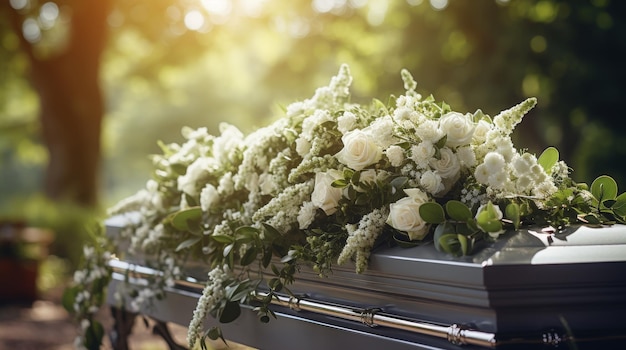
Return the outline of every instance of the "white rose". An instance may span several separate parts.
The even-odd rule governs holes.
[[[487,139],[487,135],[492,128],[492,124],[484,120],[480,120],[476,125],[476,126],[473,133],[473,142],[476,144],[480,144],[484,143]]]
[[[449,112],[442,116],[439,121],[442,132],[447,135],[446,141],[446,145],[453,147],[470,144],[474,133],[475,125],[471,119],[471,115],[469,114],[464,115],[457,112]]]
[[[382,158],[382,150],[367,134],[360,130],[355,130],[346,134],[341,138],[344,145],[343,149],[336,155],[337,159],[342,163],[355,170],[361,170],[367,166],[377,163]]]
[[[419,214],[419,207],[428,200],[427,194],[418,189],[410,189],[404,191],[410,196],[401,199],[394,203],[390,204],[390,213],[387,222],[389,225],[398,230],[406,232],[411,240],[418,240],[423,238],[428,232],[429,227]]]
[[[438,172],[442,179],[447,179],[456,180],[460,173],[460,164],[458,158],[449,148],[445,147],[440,149],[440,159],[432,158],[429,163],[432,168]]]
[[[434,171],[429,170],[424,172],[421,176],[420,181],[420,185],[429,193],[434,195],[439,192],[444,190],[444,186],[442,182],[441,176],[440,176]]]
[[[337,208],[338,202],[342,195],[342,189],[333,187],[331,185],[334,181],[342,177],[342,173],[336,170],[330,170],[325,173],[318,173],[316,174],[314,190],[311,195],[311,202],[317,207],[322,209],[327,215],[331,215],[336,212]]]

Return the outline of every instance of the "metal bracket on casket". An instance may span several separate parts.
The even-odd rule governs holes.
[[[219,325],[227,339],[261,349],[383,349],[387,350],[420,349],[527,349],[531,348],[580,349],[619,348],[626,343],[626,326],[622,319],[626,309],[626,226],[616,225],[600,229],[582,227],[555,234],[532,230],[506,233],[505,238],[469,257],[456,258],[437,252],[431,245],[412,248],[384,248],[372,253],[369,270],[363,274],[355,274],[350,266],[334,268],[332,276],[320,279],[315,272],[304,270],[300,272],[296,283],[290,288],[299,299],[283,296],[274,300],[272,307],[278,317],[266,324],[259,322],[253,307],[244,305],[241,316],[235,322]],[[188,325],[204,285],[194,276],[176,282],[175,287],[166,289],[166,296],[141,313],[160,321]],[[110,260],[114,272],[110,292],[124,283],[144,283],[146,277],[159,271],[118,260]],[[218,324],[211,318],[206,323],[210,326]]]

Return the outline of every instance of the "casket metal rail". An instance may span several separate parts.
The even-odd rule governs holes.
[[[315,272],[304,270],[300,272],[296,283],[289,288],[300,298],[295,299],[285,295],[274,300],[272,307],[278,317],[266,324],[260,323],[252,306],[243,306],[242,315],[234,322],[220,325],[227,339],[261,349],[383,349],[387,350],[418,349],[518,349],[548,348],[559,349],[623,349],[626,345],[626,325],[623,321],[626,309],[626,226],[616,225],[602,228],[574,227],[562,232],[527,230],[507,233],[502,239],[469,257],[454,257],[438,252],[431,245],[412,248],[386,247],[373,252],[368,272],[356,275],[350,266],[335,268],[329,278],[319,278]],[[188,325],[204,285],[201,276],[206,276],[206,270],[190,267],[187,278],[176,281],[175,287],[166,289],[166,297],[140,312],[158,321],[160,327],[166,322]],[[113,273],[108,302],[119,317],[119,304],[111,296],[122,283],[146,284],[149,277],[161,272],[138,264],[131,257],[110,261]],[[118,217],[106,221],[109,234],[115,235],[128,219]],[[124,327],[117,325],[117,339],[126,338],[127,334],[119,334]],[[211,319],[206,322],[208,326],[218,325],[216,320]],[[179,347],[171,341],[171,348]],[[162,327],[159,332],[167,336]]]

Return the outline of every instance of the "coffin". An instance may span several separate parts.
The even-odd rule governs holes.
[[[302,269],[296,283],[290,289],[301,298],[291,299],[286,296],[273,305],[277,317],[266,324],[260,323],[251,307],[244,307],[243,313],[235,322],[221,325],[225,338],[260,349],[416,349],[549,348],[592,349],[621,348],[626,342],[626,324],[623,320],[626,314],[626,225],[615,225],[601,228],[575,227],[556,233],[539,229],[530,229],[508,232],[495,243],[485,246],[472,256],[455,257],[436,251],[431,244],[408,249],[399,247],[380,247],[373,252],[367,272],[356,275],[353,266],[337,266],[329,278],[320,278],[311,270]],[[202,277],[207,273],[196,268],[189,269],[189,278],[177,282],[174,288],[167,289],[167,297],[142,312],[158,320],[188,325],[203,287]],[[109,293],[109,304],[114,305],[113,292],[130,275],[130,283],[142,283],[144,276],[159,272],[138,265],[129,257],[110,261],[114,271]],[[116,217],[107,221],[108,234],[115,235],[128,218]],[[215,325],[217,321],[209,319],[207,325]]]

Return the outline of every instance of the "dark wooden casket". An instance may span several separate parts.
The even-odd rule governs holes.
[[[221,325],[225,338],[260,349],[386,349],[525,349],[534,348],[589,349],[626,348],[626,226],[616,225],[602,228],[574,227],[560,233],[545,233],[540,229],[509,232],[494,244],[485,247],[472,256],[456,258],[436,251],[432,245],[411,248],[383,247],[372,253],[368,272],[356,275],[352,266],[337,266],[329,278],[320,278],[311,270],[302,270],[296,284],[289,288],[302,298],[294,300],[286,296],[273,306],[278,317],[267,324],[260,323],[252,307],[244,307],[242,314],[235,322]],[[203,282],[190,278],[167,290],[167,297],[143,312],[154,319],[188,325],[203,287]],[[123,260],[111,261],[115,272],[110,286],[109,303],[115,305],[110,295],[124,279],[127,271],[133,271],[132,283],[141,283],[141,276],[159,272]],[[107,221],[108,234],[115,234],[127,219],[117,217]],[[215,325],[217,321],[209,319],[207,325]]]

